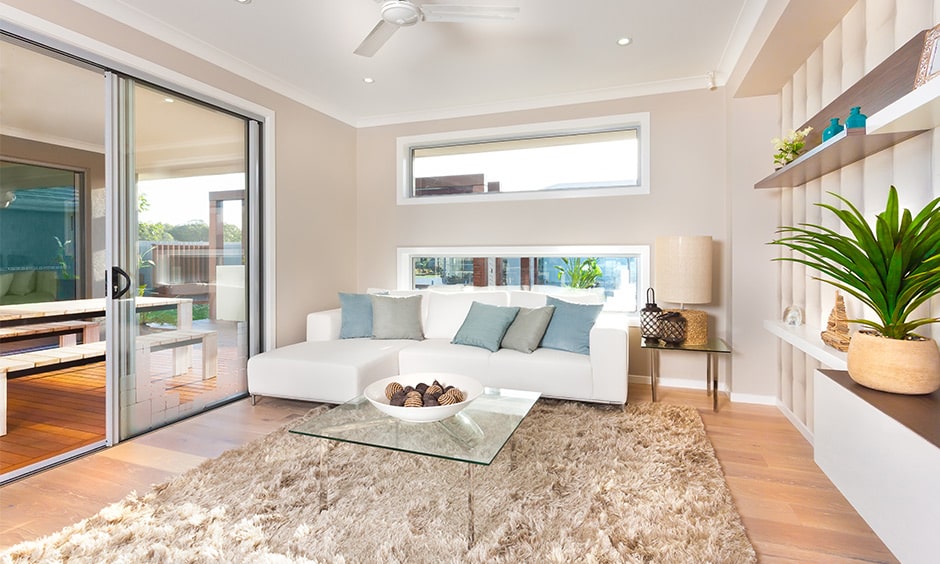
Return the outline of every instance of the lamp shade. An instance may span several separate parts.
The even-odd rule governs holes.
[[[655,285],[657,295],[661,301],[682,304],[708,304],[712,298],[712,238],[708,236],[669,236],[657,238],[655,242]]]

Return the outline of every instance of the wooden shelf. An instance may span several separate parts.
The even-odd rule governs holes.
[[[877,134],[865,134],[860,127],[857,134],[854,130],[845,130],[791,162],[755,184],[756,189],[787,187],[799,186],[893,146],[907,139],[923,133],[924,130],[906,131]]]
[[[794,326],[787,325],[780,321],[764,320],[764,327],[776,336],[819,361],[825,367],[840,370],[845,370],[847,365],[847,354],[830,347],[823,342],[820,336],[820,329],[810,327],[806,325]]]
[[[918,89],[913,88],[927,30],[920,31],[906,43],[797,129],[813,128],[806,145],[807,152],[754,185],[757,189],[799,186],[893,146],[935,126],[919,113],[909,118],[905,116],[916,108],[929,115],[935,110],[934,120],[940,120],[940,105],[934,108],[923,100],[937,98],[940,87],[939,79],[933,93],[919,92],[932,84],[930,83]],[[866,129],[846,130],[823,143],[819,143],[820,136],[832,117],[845,118],[853,106],[859,106],[868,117]]]

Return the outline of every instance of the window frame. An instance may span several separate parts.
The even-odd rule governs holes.
[[[411,291],[414,287],[412,259],[416,257],[428,256],[471,257],[567,257],[612,256],[635,255],[640,268],[637,278],[639,298],[645,297],[645,289],[650,287],[650,245],[580,245],[558,246],[527,245],[525,246],[469,246],[397,247],[397,290]],[[636,312],[621,312],[630,317],[639,317],[639,311],[642,306],[638,300]],[[513,286],[498,286],[498,288],[517,288]]]
[[[427,205],[477,202],[494,202],[641,195],[650,193],[650,116],[647,112],[589,118],[437,133],[402,137],[396,138],[396,185],[398,205]],[[638,128],[639,153],[638,158],[638,186],[583,188],[560,190],[541,190],[518,192],[483,193],[463,195],[430,196],[412,197],[412,149],[417,148],[454,144],[522,139],[530,137],[547,137],[600,132],[628,128]]]

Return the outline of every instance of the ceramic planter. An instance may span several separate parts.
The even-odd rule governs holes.
[[[940,350],[933,339],[910,340],[890,339],[882,337],[873,331],[861,330],[853,335],[849,346],[847,363],[850,377],[856,382],[866,387],[885,392],[914,395],[931,393],[940,388]]]

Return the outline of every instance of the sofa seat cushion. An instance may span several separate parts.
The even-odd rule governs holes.
[[[540,348],[529,354],[509,349],[502,349],[491,355],[485,385],[513,389],[540,391],[544,396],[567,399],[586,399],[594,397],[592,368],[589,356],[551,349]]]
[[[480,378],[487,372],[490,357],[493,353],[483,348],[449,343],[449,339],[427,339],[402,349],[399,355],[399,366],[402,374],[426,372],[437,372],[454,373],[469,376],[480,380],[485,385],[489,385]]]
[[[335,403],[342,403],[360,395],[365,387],[374,381],[398,374],[398,359],[399,351],[415,342],[407,340],[344,339],[335,341],[309,341],[278,348],[252,357],[248,361],[248,386],[250,394]]]

